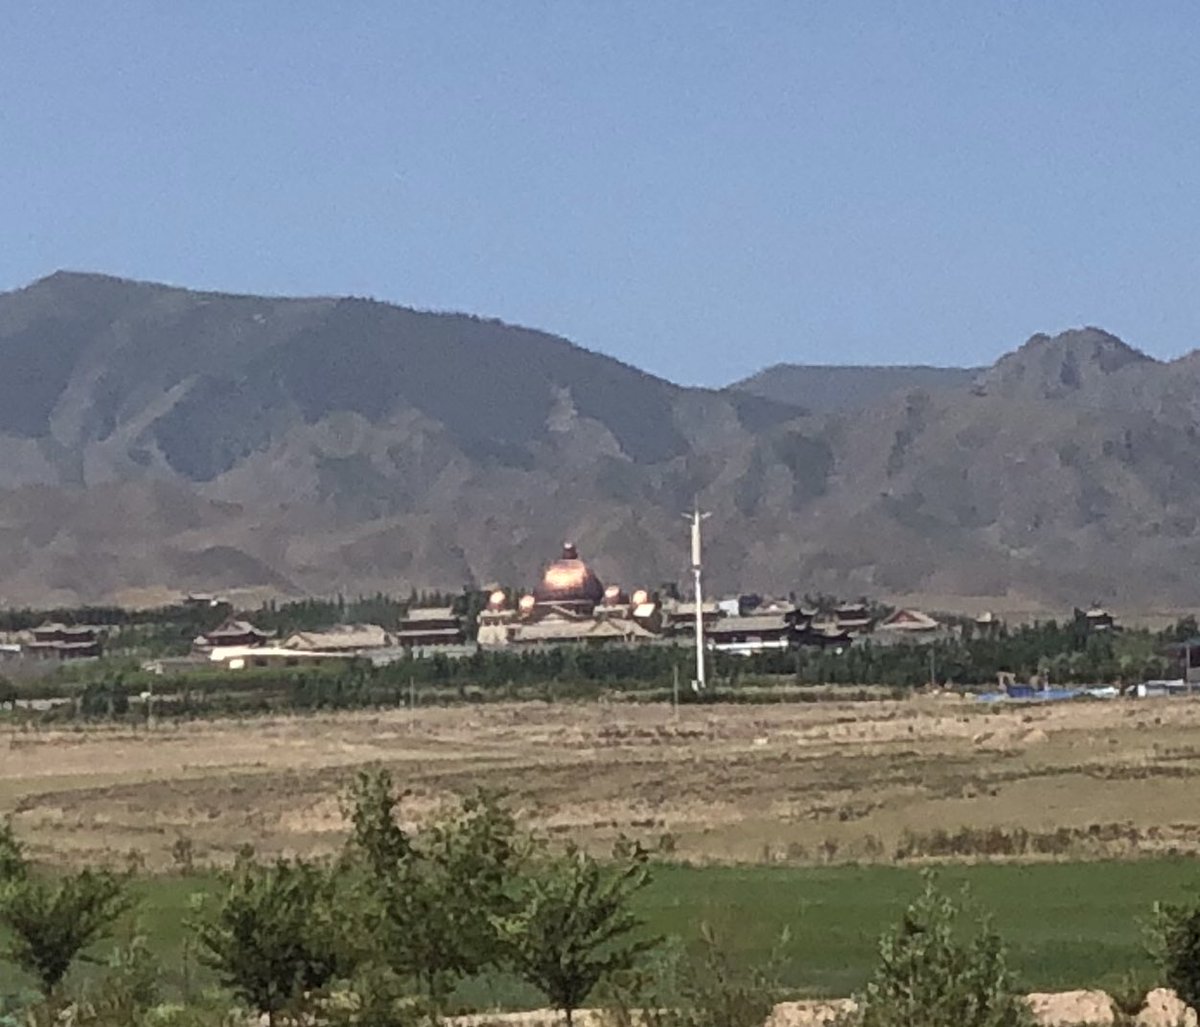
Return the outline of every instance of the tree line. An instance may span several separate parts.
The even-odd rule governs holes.
[[[590,699],[612,693],[639,700],[669,701],[676,693],[682,702],[803,700],[818,697],[812,685],[874,687],[901,693],[931,684],[941,687],[994,685],[1001,673],[1058,684],[1125,683],[1182,675],[1179,641],[1195,637],[1196,623],[1189,617],[1164,631],[1094,632],[1081,617],[1063,623],[1051,621],[980,633],[968,631],[927,644],[878,645],[867,639],[840,653],[817,649],[767,652],[748,657],[709,653],[710,691],[697,695],[688,686],[692,673],[692,651],[686,644],[596,648],[561,646],[524,650],[478,651],[456,659],[439,653],[375,666],[366,659],[322,667],[186,671],[158,675],[138,670],[130,661],[110,660],[63,669],[62,676],[20,686],[0,680],[0,705],[24,694],[75,696],[75,703],[44,716],[98,718],[143,717],[149,711],[136,697],[150,690],[156,697],[155,713],[165,716],[199,716],[261,712],[402,707],[416,698],[422,702]]]
[[[37,982],[40,994],[20,1011],[22,1025],[70,1023],[84,1027],[219,1027],[252,1013],[275,1025],[393,1027],[444,1022],[458,984],[487,971],[508,972],[538,991],[571,1027],[578,1009],[598,1002],[612,1027],[761,1027],[781,992],[770,965],[737,971],[710,929],[701,930],[702,946],[687,957],[648,931],[636,901],[655,869],[647,851],[624,841],[603,861],[571,845],[556,849],[523,831],[498,797],[483,792],[467,797],[419,832],[406,827],[400,794],[386,771],[361,772],[343,798],[349,835],[336,858],[261,860],[247,847],[221,875],[215,893],[194,899],[187,925],[198,959],[215,973],[223,993],[180,1006],[162,1003],[161,969],[144,938],[114,949],[101,975],[74,991],[66,983],[72,965],[89,958],[133,907],[129,875],[91,867],[51,877],[34,869],[9,823],[0,828],[0,922],[8,937],[4,955]],[[939,889],[935,876],[926,874],[924,889],[880,940],[875,971],[839,1023],[846,1027],[1031,1027],[1033,1021],[1007,965],[1005,947],[985,916]],[[1189,1005],[1200,1006],[1200,904],[1156,907],[1149,931],[1164,981]]]

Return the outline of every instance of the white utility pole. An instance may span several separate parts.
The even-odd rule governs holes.
[[[704,690],[706,686],[702,597],[701,523],[711,515],[695,509],[692,513],[682,515],[691,522],[691,559],[694,584],[696,675],[693,685],[697,691]]]

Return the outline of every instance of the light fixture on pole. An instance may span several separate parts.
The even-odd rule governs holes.
[[[701,513],[697,507],[693,513],[681,515],[691,523],[691,559],[694,587],[694,597],[696,676],[692,683],[694,691],[704,691],[706,684],[704,645],[702,582],[701,523],[712,514]]]

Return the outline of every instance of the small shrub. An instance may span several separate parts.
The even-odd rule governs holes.
[[[15,836],[10,818],[6,818],[0,825],[0,887],[3,887],[6,883],[25,879],[28,872],[28,866],[24,853],[24,848]]]
[[[821,859],[824,863],[833,863],[837,856],[840,847],[838,840],[831,837],[827,837],[818,845],[818,852]]]
[[[1155,986],[1135,974],[1127,972],[1116,987],[1108,989],[1118,1017],[1117,1023],[1132,1023],[1145,1004],[1146,995]]]
[[[801,862],[806,861],[809,857],[809,852],[805,846],[799,842],[792,841],[787,844],[786,852],[788,860],[794,862]]]
[[[679,979],[679,995],[684,1027],[761,1027],[771,1012],[779,988],[775,971],[778,961],[778,952],[788,941],[786,932],[780,940],[776,952],[766,966],[747,969],[736,967],[707,924],[701,927],[701,944],[690,960],[684,964]]]
[[[744,968],[735,965],[709,925],[701,925],[699,945],[687,952],[677,948],[660,951],[654,961],[610,982],[603,1015],[608,1027],[762,1027],[770,1013],[780,989],[776,972],[780,951],[789,938],[785,932],[767,965]]]
[[[161,968],[142,937],[136,937],[128,945],[120,946],[113,951],[100,978],[89,987],[74,1007],[72,1024],[76,1027],[139,1027],[147,1022],[147,1016],[160,1000],[159,983]]]
[[[881,839],[873,833],[869,833],[865,838],[863,844],[863,851],[866,858],[872,861],[880,860],[884,855],[885,851],[885,847]]]
[[[1181,1000],[1193,1008],[1200,1008],[1200,905],[1172,905],[1156,904],[1150,926],[1149,947],[1162,971],[1165,984],[1174,990]]]
[[[179,873],[189,876],[193,874],[195,869],[195,859],[194,844],[191,838],[185,835],[179,835],[172,846],[172,859]]]
[[[1002,942],[986,923],[974,937],[963,939],[958,927],[963,911],[955,901],[938,890],[933,876],[926,875],[924,892],[908,907],[899,924],[881,938],[878,965],[858,1003],[859,1011],[855,1018],[859,1027],[1023,1027],[1033,1027],[1030,1011],[1016,990],[1007,966]]]

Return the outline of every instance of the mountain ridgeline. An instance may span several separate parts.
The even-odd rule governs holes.
[[[726,390],[686,389],[542,332],[463,315],[421,312],[356,298],[272,298],[205,293],[96,275],[61,272],[0,297],[0,602],[139,600],[186,590],[251,588],[281,592],[393,591],[491,582],[531,583],[565,537],[574,539],[603,580],[634,586],[681,580],[688,561],[680,513],[697,501],[713,513],[705,555],[713,587],[932,597],[1004,597],[1038,603],[1106,601],[1161,605],[1200,600],[1196,511],[1200,508],[1200,355],[1159,363],[1096,328],[1035,337],[987,369],[775,367]]]

